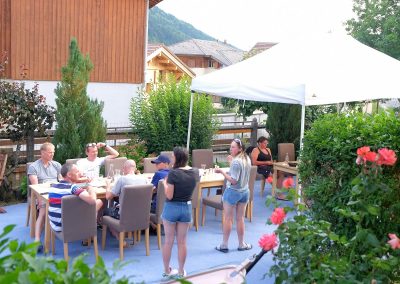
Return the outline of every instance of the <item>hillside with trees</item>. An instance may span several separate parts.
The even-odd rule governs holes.
[[[185,22],[178,19],[174,16],[170,14],[166,13],[157,7],[153,7],[150,11],[149,15],[148,38],[148,42],[155,43],[162,43],[168,46],[173,44],[191,39],[216,40],[210,36],[195,28],[190,24]]]

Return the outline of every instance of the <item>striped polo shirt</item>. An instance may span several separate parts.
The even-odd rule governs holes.
[[[78,196],[85,190],[78,185],[72,184],[63,180],[58,183],[52,184],[49,190],[49,216],[50,224],[53,230],[58,232],[62,231],[61,207],[61,200],[63,196],[74,195]]]

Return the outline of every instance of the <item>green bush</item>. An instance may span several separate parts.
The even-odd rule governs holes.
[[[133,136],[126,145],[122,145],[118,147],[118,150],[120,154],[120,156],[125,157],[129,159],[135,160],[135,161],[137,165],[137,169],[141,171],[143,168],[143,158],[147,157],[147,148],[144,142],[139,140],[136,136]]]
[[[115,279],[115,272],[128,262],[123,263],[116,261],[111,269],[113,273],[109,273],[101,257],[99,259],[94,266],[91,267],[86,264],[84,260],[85,255],[81,255],[75,258],[68,268],[68,263],[62,259],[58,260],[51,257],[37,257],[36,254],[38,243],[25,244],[24,242],[20,243],[16,240],[10,240],[7,236],[16,225],[7,225],[0,235],[0,283],[129,283],[129,279],[125,276],[120,279]]]
[[[186,145],[191,93],[189,86],[189,81],[185,78],[177,83],[174,78],[170,76],[166,82],[160,82],[157,87],[148,94],[142,93],[137,97],[132,99],[131,103],[130,120],[138,138],[146,144],[148,153],[158,153],[172,150],[174,146],[179,146]],[[213,107],[211,97],[206,95],[194,94],[190,145],[190,149],[206,148],[210,148],[213,135],[217,126],[217,121],[212,117],[215,112]]]
[[[311,129],[305,133],[304,143],[301,158],[302,162],[299,167],[299,171],[304,195],[311,207],[311,211],[315,220],[324,220],[330,222],[337,233],[349,236],[353,235],[356,229],[354,220],[341,214],[338,209],[347,205],[351,198],[352,182],[353,178],[358,175],[359,169],[355,162],[357,148],[364,146],[370,146],[372,150],[385,147],[395,150],[399,155],[400,137],[400,119],[393,113],[383,113],[372,115],[368,115],[360,113],[355,114],[327,115],[316,121]],[[393,224],[400,225],[400,192],[399,188],[400,180],[399,163],[393,167],[384,169],[381,177],[389,188],[396,189],[392,195],[387,195],[384,189],[380,195],[376,196],[384,208],[391,208],[394,219],[387,220],[384,224],[378,226],[382,233],[393,229]]]

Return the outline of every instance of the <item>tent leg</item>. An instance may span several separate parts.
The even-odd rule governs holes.
[[[193,104],[193,97],[194,92],[192,90],[191,94],[190,107],[189,118],[188,129],[187,142],[187,146],[186,146],[188,153],[189,151],[190,138],[191,132],[191,124],[192,120]]]

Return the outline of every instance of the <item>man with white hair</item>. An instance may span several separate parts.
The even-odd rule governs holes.
[[[124,175],[119,178],[113,187],[111,191],[110,190],[111,187],[110,180],[106,179],[106,199],[111,200],[115,198],[120,196],[123,187],[129,185],[144,185],[149,183],[147,179],[140,175],[135,175],[136,169],[136,162],[133,160],[127,160],[123,166],[123,171]],[[119,204],[110,208],[105,209],[104,214],[106,216],[110,216],[119,219]],[[118,239],[118,233],[115,231],[110,229],[113,236]]]

